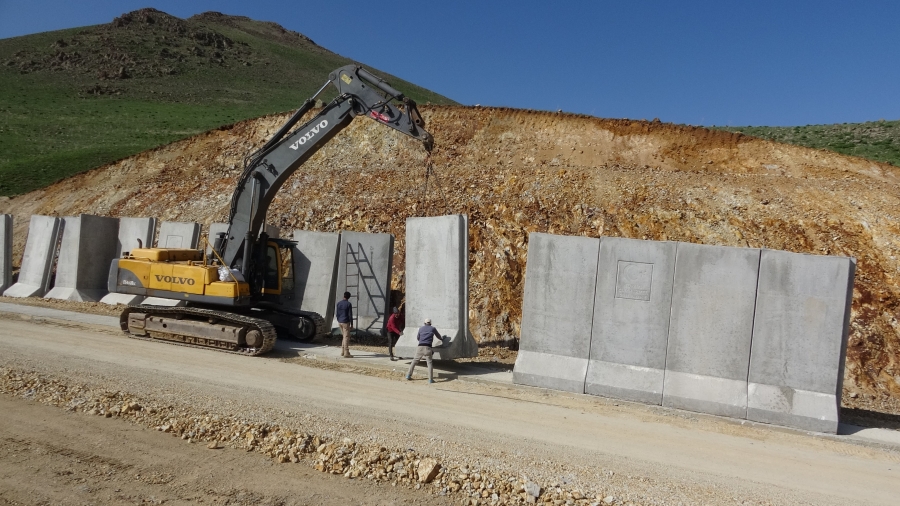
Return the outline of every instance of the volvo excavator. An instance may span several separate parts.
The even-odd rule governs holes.
[[[332,72],[327,80],[261,148],[245,157],[244,168],[232,197],[228,230],[215,238],[211,255],[206,255],[206,249],[137,248],[112,261],[108,281],[109,292],[168,298],[186,302],[183,307],[129,305],[120,316],[121,329],[131,337],[250,355],[260,355],[272,349],[279,333],[305,341],[330,330],[320,314],[291,309],[288,299],[294,285],[291,255],[296,242],[268,237],[264,230],[267,210],[280,187],[299,167],[357,116],[364,116],[421,141],[429,153],[434,144],[414,101],[362,67],[349,64]],[[314,107],[317,97],[330,85],[337,87],[338,95],[310,120],[298,127],[293,127]]]

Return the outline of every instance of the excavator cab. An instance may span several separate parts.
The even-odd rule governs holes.
[[[282,293],[283,281],[283,273],[282,250],[274,240],[268,240],[266,246],[266,260],[264,266],[263,281],[261,291],[264,296],[269,295],[280,296]]]

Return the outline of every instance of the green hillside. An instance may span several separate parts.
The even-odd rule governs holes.
[[[881,121],[876,122],[788,127],[711,127],[717,129],[731,131],[775,141],[820,149],[825,149],[848,155],[856,156],[900,166],[900,121]]]
[[[60,179],[151,148],[244,119],[295,109],[325,82],[329,72],[352,61],[318,46],[305,36],[272,23],[209,12],[183,20],[152,9],[143,9],[120,16],[108,24],[50,32],[0,40],[0,195],[20,194],[44,186]],[[452,100],[375,69],[367,67],[419,103],[452,104]],[[323,99],[330,100],[335,94],[330,89]]]

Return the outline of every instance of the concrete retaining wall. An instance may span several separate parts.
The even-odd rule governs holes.
[[[747,380],[760,254],[760,250],[678,243],[677,250],[663,402],[666,406],[738,418],[746,418],[747,396]]]
[[[136,248],[143,247],[152,247],[156,229],[157,219],[153,217],[142,218],[121,217],[119,221],[117,250],[120,257]],[[130,305],[139,303],[143,297],[138,295],[114,293],[105,294],[100,302],[113,305],[118,304]]]
[[[583,393],[589,357],[600,240],[595,238],[560,236],[533,232],[529,237],[523,301],[520,348],[514,368],[513,379],[515,383]]]
[[[391,273],[394,248],[394,237],[390,234],[378,233],[342,232],[338,263],[338,273],[336,283],[336,292],[333,304],[342,299],[343,292],[348,291],[353,295],[351,299],[357,319],[357,328],[362,331],[377,334],[385,335],[386,320],[389,315]],[[335,321],[332,327],[338,327]],[[347,285],[357,284],[357,287]]]
[[[18,282],[6,290],[3,295],[11,297],[20,297],[43,296],[49,289],[51,275],[57,249],[61,222],[59,218],[36,215],[31,216]]]
[[[193,222],[173,222],[163,221],[160,228],[157,247],[162,248],[179,248],[194,249],[198,247],[200,230],[200,224]]]
[[[473,357],[478,355],[478,346],[469,329],[468,303],[468,220],[466,215],[452,215],[448,216],[410,218],[406,219],[406,320],[409,324],[395,345],[395,353],[399,356],[414,356],[417,346],[417,331],[426,318],[431,318],[433,324],[444,337],[442,346],[434,348],[434,359],[451,359]]]
[[[292,240],[297,242],[293,255],[293,264],[295,284],[293,294],[287,302],[290,308],[318,313],[330,324],[334,318],[336,284],[341,234],[295,230],[292,234]]]
[[[11,286],[12,262],[11,263],[13,236],[12,234],[13,222],[13,217],[9,214],[0,215],[0,294],[2,294],[5,290]]]
[[[583,392],[708,413],[832,433],[837,431],[856,260],[849,258],[804,255],[777,251],[633,240],[604,237],[599,242],[596,279],[591,274],[594,239],[531,234],[526,272],[520,350],[512,377],[515,383],[579,392],[579,378],[585,377]],[[591,308],[583,302],[590,297]]]
[[[676,243],[648,241],[610,237],[601,237],[589,363],[584,393],[600,395],[660,405],[662,400],[676,252]]]
[[[107,288],[108,275],[111,261],[119,256],[118,219],[84,214],[77,217],[65,217],[64,222],[54,286],[44,297],[49,298],[76,301],[98,301],[108,293]]]
[[[759,281],[749,373],[748,419],[830,433],[837,431],[855,266],[855,262],[848,258],[805,255],[780,251],[764,250],[761,255]]]

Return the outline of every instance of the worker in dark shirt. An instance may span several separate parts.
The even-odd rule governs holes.
[[[428,370],[429,383],[434,383],[433,376],[433,351],[432,347],[434,338],[442,339],[442,337],[436,328],[432,326],[431,318],[426,318],[423,326],[419,328],[417,337],[418,343],[416,354],[412,361],[406,377],[407,380],[411,380],[414,369],[421,359],[425,358],[427,364]]]
[[[351,296],[350,292],[344,292],[343,299],[336,304],[335,312],[335,316],[338,322],[343,336],[342,345],[342,357],[347,358],[353,358],[349,351],[349,346],[350,332],[353,320],[353,310],[352,305],[348,300]]]

